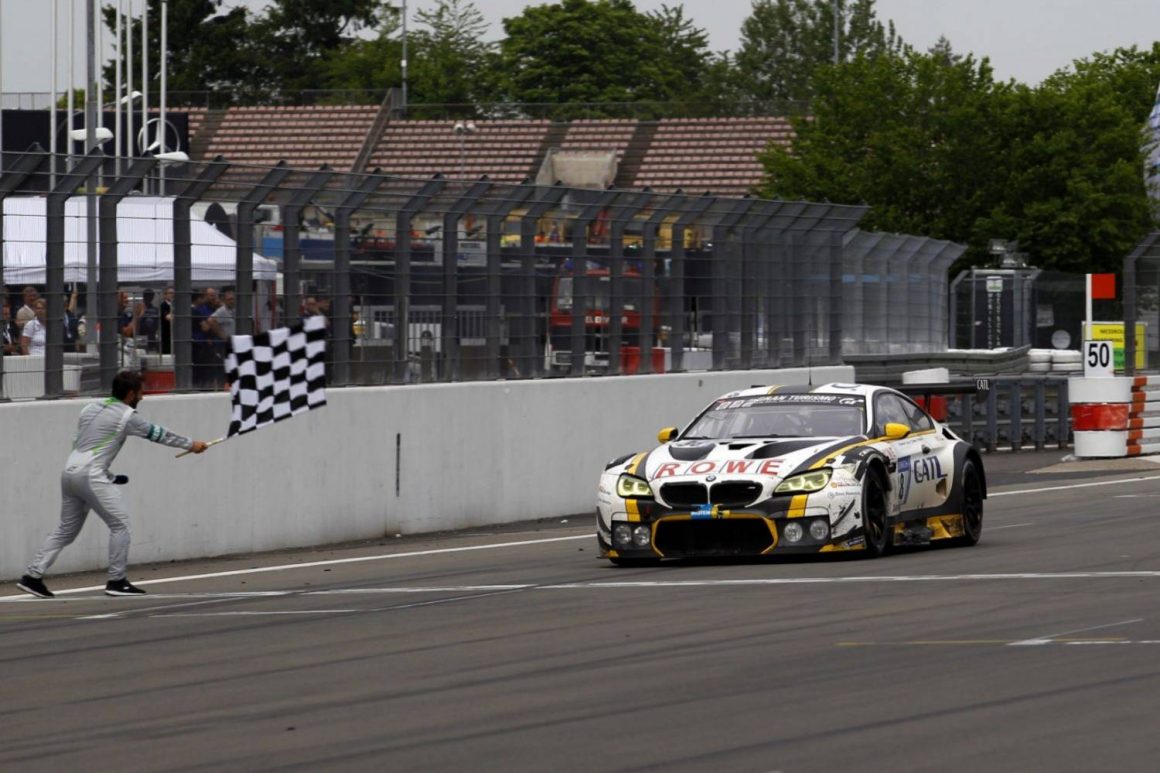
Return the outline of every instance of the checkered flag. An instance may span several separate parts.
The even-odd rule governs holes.
[[[279,328],[254,336],[235,335],[231,337],[231,350],[226,359],[225,366],[232,396],[232,417],[227,437],[242,434],[325,404],[325,317],[312,315],[296,326]]]

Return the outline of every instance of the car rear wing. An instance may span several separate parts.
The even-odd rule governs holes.
[[[948,415],[946,397],[957,395],[981,395],[986,396],[990,389],[989,378],[979,378],[971,382],[918,384],[908,384],[897,387],[898,391],[914,398],[917,403],[939,421],[946,422]]]
[[[907,384],[897,387],[897,391],[910,396],[920,396],[928,398],[934,396],[986,394],[990,389],[989,378],[979,378],[971,382],[919,384]]]

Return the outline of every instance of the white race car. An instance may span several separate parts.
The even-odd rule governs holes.
[[[605,467],[598,486],[597,535],[601,556],[618,565],[642,565],[670,558],[752,556],[858,550],[877,557],[896,545],[921,545],[940,540],[973,546],[981,536],[986,483],[979,452],[900,391],[880,386],[832,383],[820,386],[768,386],[731,392],[715,400],[682,431],[674,427],[660,430],[657,449],[616,458]]]

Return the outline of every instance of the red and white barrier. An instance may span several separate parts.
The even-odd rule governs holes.
[[[1134,380],[1129,377],[1107,378],[1071,378],[1068,382],[1068,391],[1076,456],[1081,458],[1124,457],[1127,453]]]
[[[1160,376],[1089,378],[1069,378],[1069,398],[1076,457],[1083,458],[1121,457],[1160,453]]]
[[[1132,401],[1129,411],[1128,427],[1127,456],[1133,456],[1147,454],[1160,453],[1160,376],[1141,376],[1134,379],[1132,391]]]

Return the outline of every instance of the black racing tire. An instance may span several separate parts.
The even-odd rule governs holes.
[[[867,472],[862,491],[862,516],[866,553],[869,558],[876,558],[889,552],[892,542],[889,524],[886,489],[881,473],[876,470],[871,470]]]
[[[973,461],[968,459],[963,465],[961,485],[961,513],[964,532],[962,536],[955,538],[953,544],[966,547],[976,545],[981,538],[983,527],[983,509],[984,503],[982,479]]]
[[[661,563],[659,558],[647,558],[635,557],[631,558],[621,557],[609,557],[608,559],[614,566],[624,568],[657,566]]]

